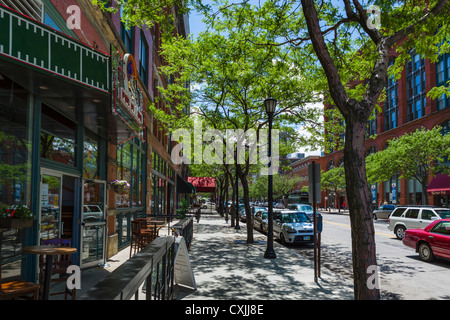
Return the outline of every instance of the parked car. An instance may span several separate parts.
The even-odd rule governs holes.
[[[450,209],[446,208],[440,208],[429,206],[401,206],[403,207],[398,207],[393,211],[389,217],[388,224],[388,229],[394,233],[398,239],[402,240],[407,229],[424,229],[431,221],[441,219],[450,218]]]
[[[209,202],[207,202],[202,205],[202,209],[215,209],[215,203]]]
[[[261,211],[265,211],[263,210],[267,211],[268,209],[267,207],[261,206],[253,206],[251,207],[252,213],[254,216],[256,212]]]
[[[286,207],[281,203],[275,203],[273,206],[273,208],[283,209]]]
[[[441,220],[436,220],[432,222],[424,229],[412,229],[406,230],[405,235],[402,241],[403,244],[416,250],[419,254],[420,259],[427,262],[431,262],[437,257],[450,259],[450,219],[443,219]]]
[[[255,213],[253,222],[254,224],[254,229],[258,230],[264,233],[267,232],[267,223],[268,213],[267,209],[264,208],[263,210],[259,210]]]
[[[313,209],[311,205],[307,204],[289,204],[287,208],[290,210],[293,210],[301,212],[305,212],[306,214],[310,219],[311,221],[313,218]]]
[[[395,205],[389,204],[384,204],[386,205],[382,205],[377,209],[373,211],[373,218],[374,220],[381,219],[388,219],[389,217],[389,216],[396,207]]]
[[[273,231],[274,238],[279,238],[282,244],[291,243],[312,243],[314,235],[313,230],[313,225],[308,217],[304,212],[300,212],[291,210],[286,210],[284,211],[278,211],[274,212],[274,216]]]
[[[86,221],[91,222],[103,220],[103,212],[101,208],[97,205],[83,205],[83,220]]]

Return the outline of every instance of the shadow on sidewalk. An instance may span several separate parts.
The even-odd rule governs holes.
[[[246,227],[241,225],[241,230],[236,230],[228,225],[218,216],[210,216],[194,224],[194,240],[189,254],[198,289],[194,292],[185,292],[184,299],[246,300],[253,299],[259,300],[322,299],[353,299],[353,283],[330,272],[322,272],[324,275],[317,285],[314,281],[314,273],[312,261],[274,242],[277,259],[264,259],[266,237],[255,231],[256,244],[246,244]]]

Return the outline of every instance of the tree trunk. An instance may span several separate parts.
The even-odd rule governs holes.
[[[350,116],[346,120],[346,138],[344,152],[344,163],[348,204],[350,215],[352,244],[354,282],[354,289],[355,299],[360,300],[376,300],[380,299],[380,295],[378,285],[378,275],[372,273],[376,270],[376,254],[375,235],[372,215],[371,196],[367,187],[367,180],[365,168],[365,147],[366,121],[364,117]]]
[[[249,187],[247,177],[247,175],[243,174],[242,174],[241,170],[238,170],[239,174],[239,177],[243,186],[244,200],[244,204],[246,216],[247,236],[247,243],[252,243],[254,242],[253,231],[253,215],[252,215],[250,206],[249,201],[250,197],[249,196]]]

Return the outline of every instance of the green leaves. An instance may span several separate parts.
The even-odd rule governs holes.
[[[370,155],[366,158],[367,175],[369,182],[379,182],[387,180],[394,174],[401,173],[403,178],[408,179],[416,179],[423,184],[428,182],[428,175],[433,175],[439,172],[449,172],[450,167],[443,164],[445,157],[450,157],[450,134],[442,135],[441,127],[437,126],[429,130],[422,128],[389,141],[389,145],[387,149]]]

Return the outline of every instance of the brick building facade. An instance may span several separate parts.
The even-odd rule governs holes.
[[[386,94],[387,98],[382,107],[382,111],[377,113],[376,119],[368,122],[368,135],[376,134],[375,139],[366,139],[366,155],[383,150],[387,147],[388,141],[392,139],[414,131],[419,128],[424,127],[430,129],[438,125],[443,126],[443,134],[448,133],[450,120],[450,99],[444,95],[435,100],[425,96],[431,88],[445,84],[450,78],[450,54],[442,55],[436,64],[427,59],[422,59],[412,51],[411,60],[402,71],[400,79],[396,81],[392,78],[388,79]],[[423,204],[421,185],[415,180],[400,179],[398,175],[394,175],[390,180],[370,186],[375,190],[373,201],[374,208],[383,202],[402,204]],[[428,193],[429,203],[433,205],[440,205],[449,206],[450,180],[448,176],[440,177],[440,187],[438,192],[433,190],[433,177],[429,176],[430,186]],[[343,162],[343,150],[327,153],[323,158],[325,168],[330,168]],[[395,58],[393,50],[391,59]],[[340,199],[341,204],[346,199]]]

